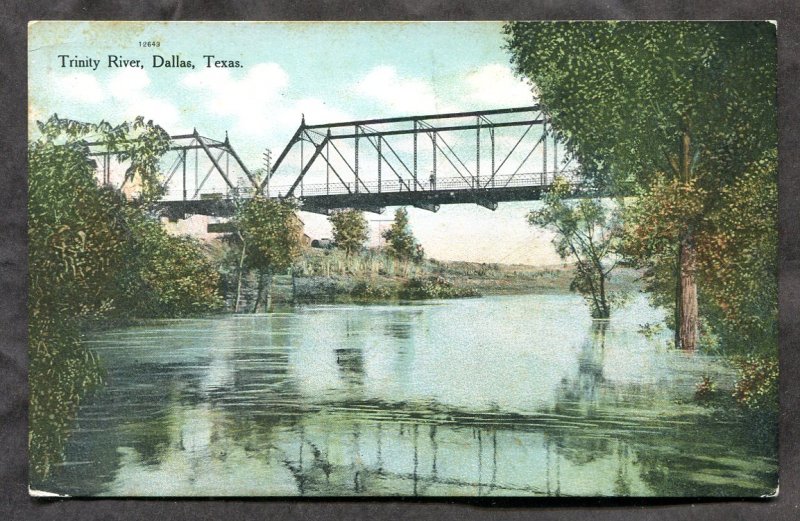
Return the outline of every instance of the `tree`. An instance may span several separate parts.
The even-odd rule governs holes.
[[[197,239],[186,236],[171,236],[160,223],[135,207],[128,207],[125,212],[128,234],[125,252],[126,276],[120,278],[118,285],[118,308],[127,315],[139,317],[172,317],[194,315],[219,309],[222,305],[219,289],[220,275],[203,246]]]
[[[386,230],[382,233],[382,237],[386,240],[387,249],[391,255],[401,260],[408,261],[408,260],[419,261],[424,257],[424,251],[421,246],[417,242],[410,230],[407,210],[399,207],[395,214],[394,220],[390,228]]]
[[[74,416],[81,398],[99,379],[100,370],[96,360],[81,344],[77,322],[106,313],[113,307],[115,278],[124,266],[125,227],[119,216],[123,201],[119,194],[97,186],[92,174],[93,168],[83,147],[59,145],[41,140],[30,143],[28,151],[29,173],[28,211],[29,215],[29,275],[28,318],[30,389],[29,446],[32,481],[47,476],[53,466],[60,461],[68,432],[70,418]]]
[[[96,358],[81,342],[82,327],[89,322],[105,318],[148,316],[170,316],[211,309],[219,305],[215,275],[195,241],[170,236],[146,210],[147,204],[160,189],[158,159],[169,147],[169,136],[158,126],[140,119],[113,127],[109,123],[90,124],[52,117],[38,126],[42,136],[28,145],[29,179],[28,204],[29,221],[29,346],[31,383],[30,410],[30,445],[32,480],[43,478],[60,459],[71,419],[87,390],[101,381],[102,370]],[[114,157],[130,163],[127,176],[139,178],[142,189],[138,201],[130,202],[116,189],[99,186],[95,177],[96,167],[87,144],[88,139],[106,142]]]
[[[718,205],[707,215],[702,234],[698,236],[698,273],[706,283],[702,296],[713,304],[709,318],[727,351],[736,354],[772,355],[776,353],[778,329],[778,269],[777,254],[778,242],[777,215],[778,211],[777,154],[773,149],[761,160],[754,163],[733,183],[720,191]]]
[[[632,184],[644,206],[651,194],[665,194],[665,186],[699,201],[685,212],[674,212],[670,240],[652,241],[641,233],[648,247],[640,249],[645,263],[656,262],[663,272],[670,264],[675,281],[676,343],[691,351],[697,346],[699,252],[697,238],[706,233],[707,216],[719,206],[718,191],[733,184],[749,166],[776,148],[776,51],[774,26],[766,22],[730,23],[683,22],[677,23],[511,23],[504,26],[515,69],[532,81],[557,134],[599,187],[618,191]],[[634,232],[638,223],[628,223]]]
[[[246,269],[257,271],[258,283],[256,299],[253,309],[254,314],[261,304],[263,290],[267,289],[266,308],[270,310],[272,278],[275,273],[289,268],[300,254],[302,241],[302,223],[296,215],[294,206],[287,202],[271,200],[257,195],[241,204],[233,221],[241,238],[243,265]]]
[[[164,153],[169,149],[170,137],[166,131],[151,120],[145,122],[143,117],[137,117],[131,122],[125,122],[116,126],[104,121],[96,124],[60,118],[55,114],[45,122],[37,122],[37,127],[42,137],[37,141],[43,145],[63,145],[82,151],[88,156],[87,139],[91,138],[95,141],[104,143],[106,149],[117,161],[129,163],[125,173],[125,181],[138,181],[140,186],[139,198],[138,202],[146,204],[155,200],[163,194],[163,189],[159,162]]]
[[[573,195],[570,183],[558,176],[543,200],[542,209],[532,211],[527,215],[530,224],[547,228],[556,231],[556,236],[553,241],[557,252],[563,259],[571,258],[576,264],[576,273],[571,284],[571,290],[576,291],[584,296],[590,306],[593,318],[609,318],[614,297],[607,289],[607,282],[619,259],[617,255],[621,236],[621,227],[618,212],[608,208],[601,199],[582,198],[575,200],[568,200]]]
[[[352,253],[361,249],[368,238],[368,224],[362,212],[352,209],[335,211],[329,218],[333,228],[333,237],[337,248],[342,249],[348,258]]]

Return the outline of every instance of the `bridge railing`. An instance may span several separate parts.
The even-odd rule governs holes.
[[[558,175],[572,181],[577,181],[577,173],[574,169],[562,171],[521,173],[514,175],[474,178],[476,177],[454,177],[419,179],[415,182],[411,179],[398,179],[382,180],[380,184],[376,181],[359,182],[357,191],[354,183],[350,183],[346,186],[340,183],[334,184],[321,183],[300,185],[294,193],[302,197],[308,196],[341,195],[351,193],[374,193],[421,192],[428,192],[446,190],[470,190],[497,189],[517,187],[526,187],[549,186]],[[288,192],[290,185],[270,186],[270,194],[281,196]]]

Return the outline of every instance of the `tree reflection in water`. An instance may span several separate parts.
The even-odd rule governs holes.
[[[499,406],[453,404],[416,390],[418,370],[431,356],[422,331],[438,325],[418,310],[366,308],[364,314],[326,323],[325,345],[313,343],[296,315],[238,319],[211,333],[181,333],[176,355],[154,348],[109,350],[109,387],[88,402],[82,411],[63,467],[44,485],[53,490],[79,494],[206,495],[656,495],[750,494],[770,487],[775,481],[774,439],[768,434],[752,436],[752,420],[738,410],[708,410],[687,402],[656,380],[619,378],[620,368],[610,364],[620,340],[615,323],[595,322],[570,346],[559,347],[572,361],[554,387],[550,402],[510,410]],[[124,337],[128,342],[142,342],[139,333]]]

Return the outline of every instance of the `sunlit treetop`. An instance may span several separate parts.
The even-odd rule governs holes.
[[[776,38],[774,25],[767,22],[516,22],[505,25],[507,46],[517,73],[529,79],[551,117],[555,130],[588,171],[601,179],[649,181],[657,173],[678,177],[699,177],[706,188],[717,188],[741,173],[749,162],[760,159],[767,149],[776,147]],[[683,136],[689,136],[688,157],[684,157]],[[685,158],[690,168],[681,168]]]
[[[119,162],[128,164],[125,174],[126,181],[137,179],[141,182],[141,192],[140,196],[143,201],[151,201],[163,195],[161,182],[160,159],[169,150],[170,136],[163,128],[149,120],[145,122],[144,117],[137,117],[131,122],[113,125],[105,121],[98,123],[88,123],[59,117],[55,113],[45,122],[36,122],[41,137],[31,145],[35,148],[39,146],[63,146],[72,148],[88,156],[90,142],[99,143]]]

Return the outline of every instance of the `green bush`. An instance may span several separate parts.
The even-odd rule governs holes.
[[[186,236],[170,236],[159,222],[144,215],[135,208],[127,208],[127,221],[130,232],[125,254],[127,270],[119,275],[119,294],[117,302],[118,313],[139,318],[156,318],[194,315],[217,310],[222,307],[222,299],[219,294],[220,274],[199,240]]]
[[[717,390],[716,382],[708,375],[704,375],[699,383],[697,383],[695,389],[695,400],[701,403],[705,403],[709,402]]]
[[[747,408],[770,409],[777,409],[778,403],[778,360],[773,357],[750,356],[750,357],[737,358],[733,360],[738,372],[738,378],[734,389],[733,396],[739,404]]]
[[[354,298],[368,300],[380,300],[397,298],[397,293],[396,289],[389,286],[384,286],[365,281],[357,282],[349,294]]]
[[[457,287],[442,277],[429,277],[425,278],[413,278],[408,280],[404,285],[400,293],[401,298],[413,300],[421,299],[457,298],[462,297],[475,297],[480,296],[478,292],[469,288]]]

